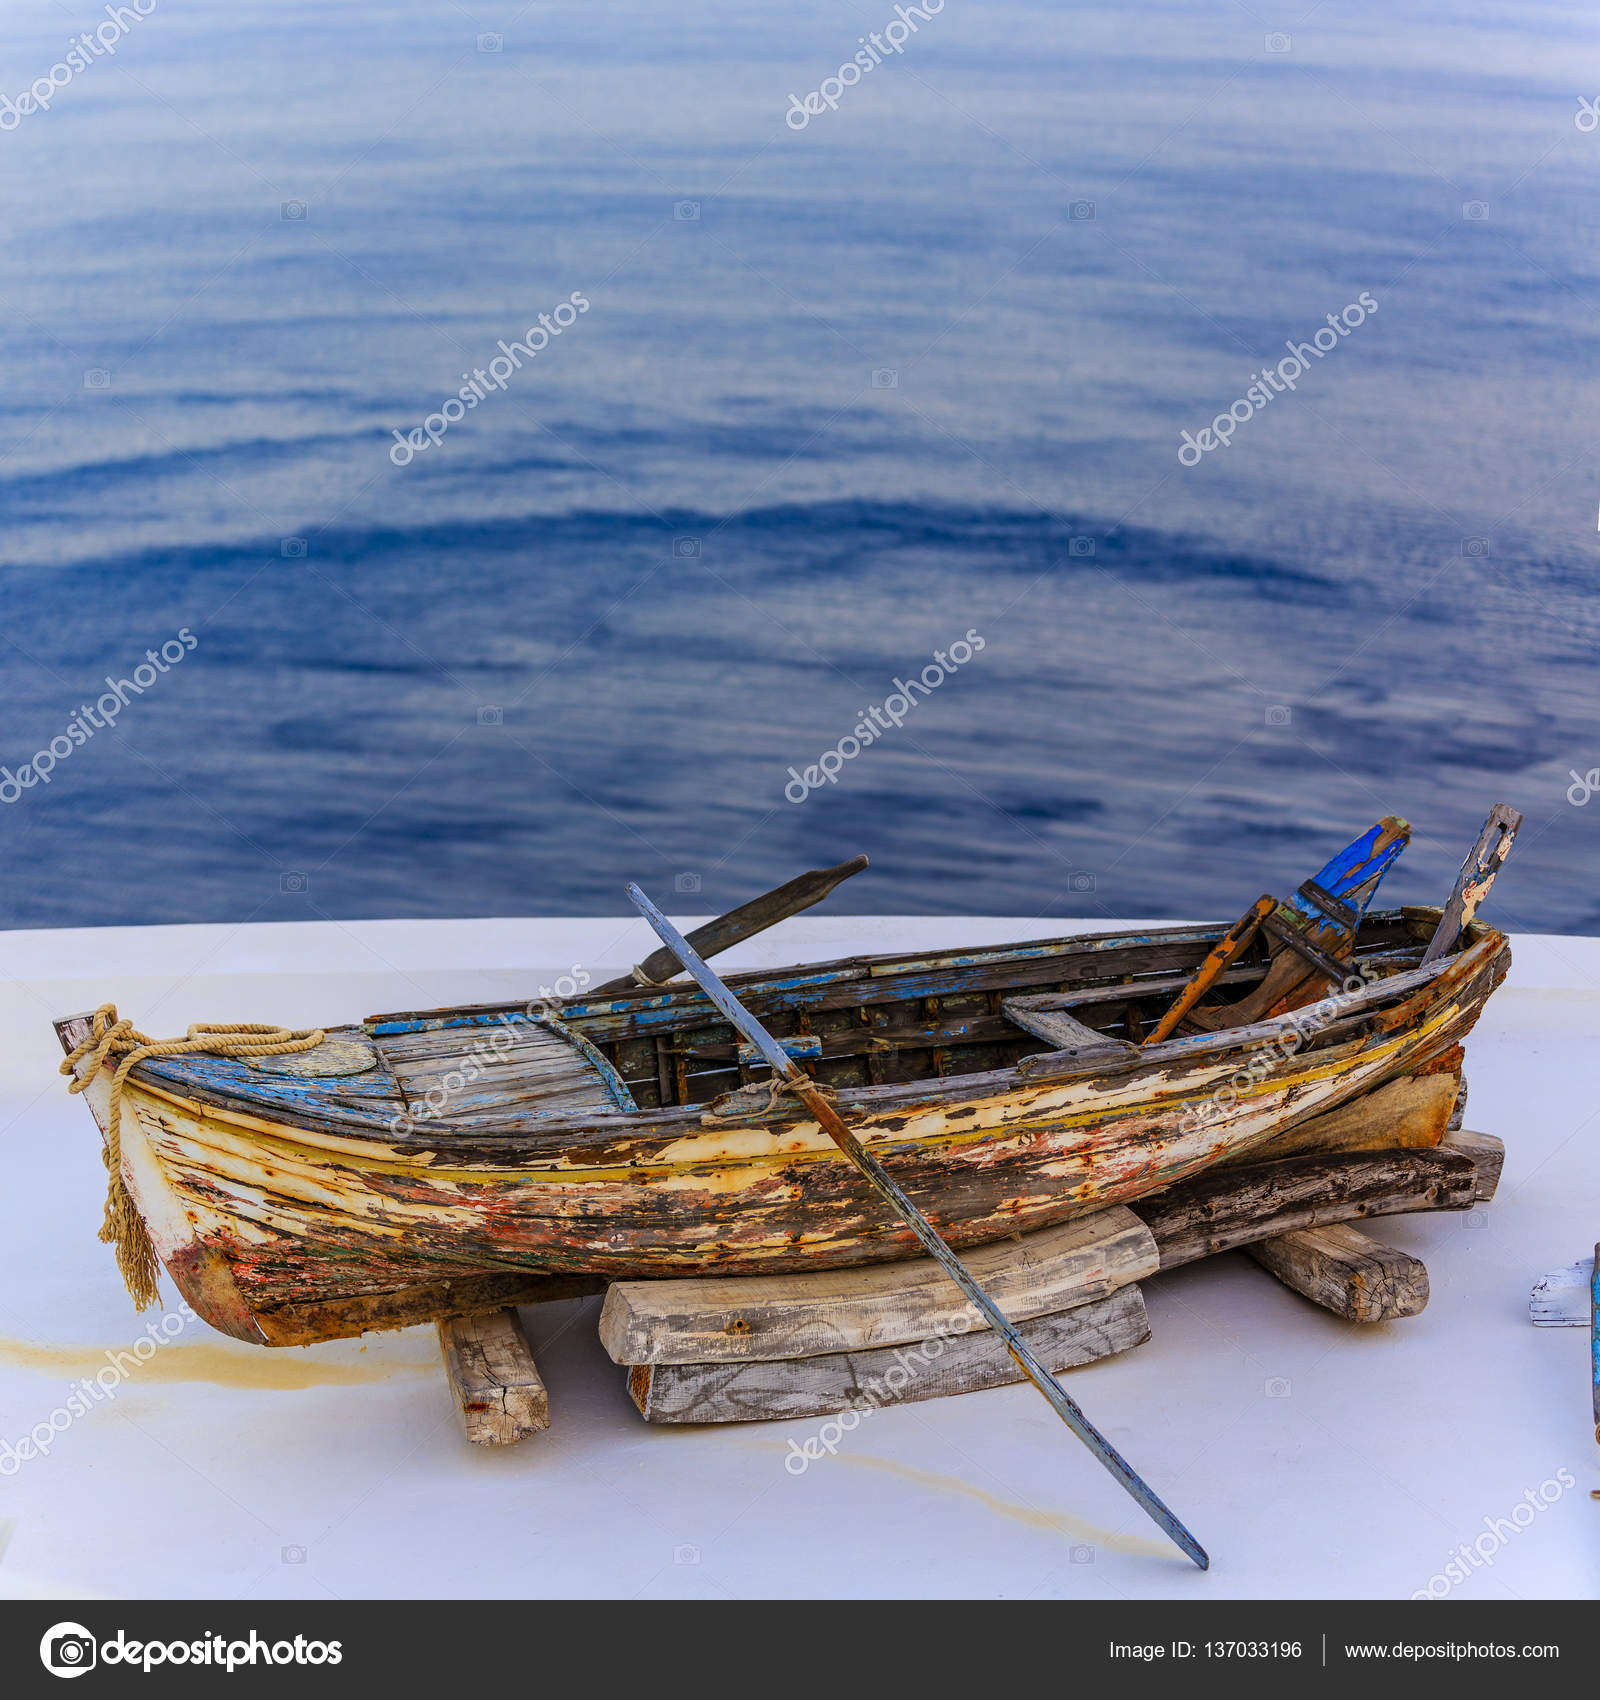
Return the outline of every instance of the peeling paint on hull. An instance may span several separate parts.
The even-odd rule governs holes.
[[[505,1272],[632,1278],[699,1273],[758,1274],[842,1267],[919,1255],[920,1248],[812,1120],[782,1112],[733,1125],[702,1126],[699,1109],[607,1117],[519,1134],[399,1142],[270,1118],[159,1087],[136,1071],[123,1097],[124,1177],[167,1267],[196,1311],[227,1333],[262,1343],[260,1318],[279,1306],[323,1303],[438,1281]],[[969,1247],[1162,1189],[1394,1077],[1414,1072],[1462,1040],[1510,960],[1503,938],[1479,927],[1480,941],[1399,1010],[1346,1039],[1276,1060],[1215,1119],[1198,1125],[1192,1112],[1239,1072],[1246,1048],[1066,1080],[1032,1079],[1014,1069],[839,1096],[842,1111],[900,1184],[954,1246]],[[86,1095],[104,1123],[104,1085],[98,1080]]]

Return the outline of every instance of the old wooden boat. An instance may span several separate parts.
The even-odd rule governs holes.
[[[121,1098],[120,1173],[161,1259],[191,1307],[226,1334],[265,1344],[287,1344],[592,1290],[617,1277],[781,1272],[858,1265],[918,1255],[918,1245],[796,1101],[767,1089],[747,1047],[694,985],[374,1017],[296,1054],[249,1059],[194,1055],[149,1056],[127,1068]],[[1072,937],[929,955],[860,957],[728,978],[740,999],[836,1098],[852,1127],[951,1244],[970,1247],[1162,1189],[1393,1080],[1459,1070],[1460,1045],[1510,964],[1504,935],[1470,920],[1454,952],[1422,965],[1442,911],[1404,908],[1361,917],[1343,990],[1289,1014],[1140,1044],[1231,930],[1223,924]],[[1245,1002],[1271,969],[1260,943],[1215,977]],[[102,1072],[85,1093],[105,1131],[111,1085]],[[91,1034],[89,1016],[56,1024],[69,1051]]]

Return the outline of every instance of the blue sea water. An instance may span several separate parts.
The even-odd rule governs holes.
[[[8,129],[5,114],[103,8],[0,3],[0,336],[8,404],[0,424],[0,766],[13,776],[61,738],[49,783],[0,789],[0,925],[620,912],[627,879],[699,913],[864,849],[874,866],[831,900],[845,911],[1234,916],[1261,890],[1287,890],[1382,812],[1406,814],[1417,836],[1385,892],[1439,902],[1488,805],[1505,798],[1528,816],[1493,912],[1517,928],[1596,931],[1600,768],[1596,691],[1598,134],[1577,122],[1600,91],[1597,17],[1585,4],[1288,7],[947,2],[799,130],[784,117],[897,14],[872,0],[567,7],[163,0]],[[404,466],[395,443],[576,290],[589,306]],[[1190,467],[1178,449],[1365,291],[1378,307]],[[68,723],[182,630],[196,643],[77,743]],[[926,692],[895,693],[971,631],[983,644]],[[891,727],[852,754],[863,712],[889,704]],[[792,779],[842,749],[812,791]]]

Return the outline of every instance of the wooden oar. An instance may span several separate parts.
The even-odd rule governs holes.
[[[1209,1569],[1209,1556],[1178,1519],[1099,1432],[1028,1348],[1013,1325],[913,1202],[852,1133],[823,1093],[796,1065],[637,886],[627,886],[629,898],[720,1011],[753,1044],[776,1075],[786,1080],[836,1145],[861,1172],[876,1194],[898,1213],[927,1252],[933,1257],[1003,1342],[1011,1356],[1062,1419],[1161,1528],[1200,1569]]]
[[[811,870],[711,921],[689,935],[689,940],[702,957],[712,956],[824,900],[841,882],[868,867],[868,857],[863,854],[829,868]],[[662,947],[626,975],[598,987],[587,996],[612,995],[660,986],[682,971],[682,965],[672,951]]]
[[[1503,803],[1493,807],[1478,838],[1463,864],[1440,921],[1423,955],[1421,966],[1429,965],[1453,947],[1485,898],[1508,854],[1523,819],[1522,813]]]
[[[1170,1037],[1186,1014],[1212,986],[1221,974],[1253,940],[1262,922],[1276,907],[1276,898],[1264,894],[1225,935],[1207,956],[1182,992],[1143,1041],[1147,1045],[1157,1044]]]

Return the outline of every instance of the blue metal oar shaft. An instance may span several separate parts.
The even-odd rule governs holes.
[[[1158,1525],[1202,1569],[1210,1568],[1207,1554],[1179,1520],[1094,1426],[1027,1346],[1016,1329],[915,1204],[853,1134],[807,1075],[802,1072],[635,883],[627,887],[628,897],[720,1011],[753,1044],[775,1073],[791,1083],[831,1138],[862,1173],[875,1192],[898,1213],[927,1252],[933,1257],[1006,1345],[1008,1352],[1061,1418]]]

